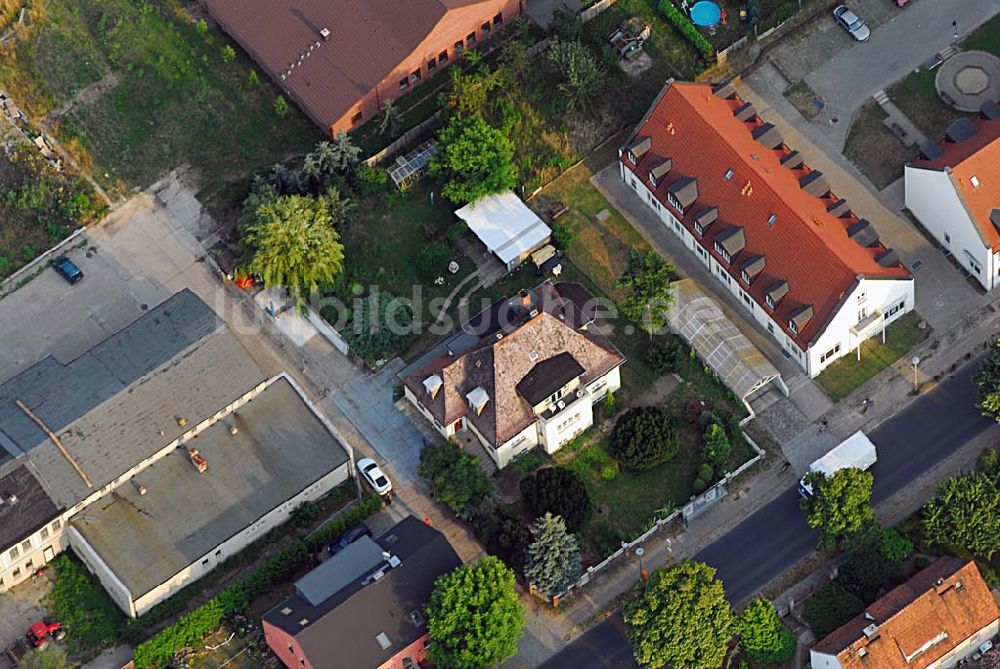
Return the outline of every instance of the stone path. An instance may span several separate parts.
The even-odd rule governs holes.
[[[907,146],[922,145],[929,140],[920,130],[889,98],[883,89],[875,93],[873,97],[879,105],[888,115],[886,126]]]

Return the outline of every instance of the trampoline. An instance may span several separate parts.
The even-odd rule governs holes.
[[[690,12],[690,18],[693,24],[700,27],[711,27],[715,26],[720,22],[721,16],[721,9],[716,3],[709,0],[701,0],[692,6]]]

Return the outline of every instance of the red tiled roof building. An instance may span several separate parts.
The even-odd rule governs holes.
[[[811,649],[810,664],[815,669],[931,669],[952,667],[988,645],[992,647],[993,639],[999,631],[1000,611],[974,562],[952,557],[942,557],[872,604],[862,613],[824,638]]]
[[[895,251],[883,246],[873,223],[854,214],[849,204],[832,192],[823,174],[806,166],[800,154],[785,144],[779,130],[759,117],[752,104],[741,99],[733,85],[668,81],[649,111],[620,150],[621,178],[726,288],[771,336],[812,377],[837,359],[854,351],[864,339],[884,333],[884,326],[914,308],[913,279]]]
[[[984,103],[978,118],[960,118],[949,126],[942,141],[921,146],[921,156],[905,166],[905,201],[907,207],[933,237],[988,291],[1000,284],[1000,107],[995,103]]]

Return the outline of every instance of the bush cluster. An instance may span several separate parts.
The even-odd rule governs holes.
[[[679,435],[670,415],[665,410],[658,407],[638,407],[627,412],[618,419],[611,434],[610,451],[624,467],[635,470],[646,470],[651,469],[675,457],[679,450]]]
[[[675,6],[671,0],[661,0],[659,7],[661,11],[682,36],[690,42],[704,59],[710,59],[714,53],[714,49],[683,12]]]
[[[837,582],[830,582],[815,592],[805,603],[804,616],[805,621],[810,625],[817,638],[822,639],[862,611],[864,606],[861,600]]]
[[[218,629],[224,619],[245,611],[252,601],[286,579],[309,563],[311,550],[320,549],[351,526],[360,522],[380,509],[383,500],[375,495],[370,495],[305,540],[296,539],[271,556],[262,561],[254,571],[230,584],[216,596],[136,648],[134,659],[137,667],[154,667],[168,664],[179,649],[197,644]]]
[[[583,481],[576,472],[560,467],[549,467],[541,470],[521,480],[520,489],[524,502],[531,511],[534,517],[539,517],[547,513],[560,516],[564,519],[567,529],[571,532],[578,532],[589,517],[593,509],[591,499]]]
[[[124,615],[102,587],[80,562],[68,553],[62,553],[52,562],[58,574],[51,596],[53,614],[63,625],[71,636],[83,646],[92,647],[108,646],[116,643],[124,621]]]
[[[494,495],[493,484],[475,456],[463,451],[452,441],[426,447],[422,452],[417,474],[431,481],[433,497],[449,506],[458,516],[467,521],[474,519],[487,508]]]

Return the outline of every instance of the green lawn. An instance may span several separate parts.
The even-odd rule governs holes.
[[[92,160],[94,177],[116,194],[147,186],[167,172],[183,164],[191,165],[203,182],[205,197],[261,168],[308,149],[322,137],[318,129],[293,108],[283,120],[272,111],[277,90],[258,72],[259,83],[250,82],[255,65],[240,51],[233,62],[224,62],[223,49],[230,42],[222,33],[199,30],[186,5],[178,0],[150,0],[139,4],[128,0],[48,0],[33,21],[32,30],[0,59],[0,82],[34,119],[56,110],[65,112],[56,121],[57,135],[87,163]]]
[[[881,338],[874,337],[865,341],[861,347],[861,358],[860,363],[854,353],[842,358],[823,371],[815,380],[835,403],[898,360],[930,334],[930,328],[920,329],[918,325],[922,319],[916,312],[910,312],[886,328],[886,343],[882,345]]]
[[[961,45],[964,50],[980,50],[989,52],[996,56],[1000,57],[1000,14],[990,19],[963,41]]]
[[[883,189],[902,176],[904,164],[916,157],[918,150],[916,146],[906,146],[881,122],[888,116],[875,100],[868,100],[855,114],[843,152],[845,157],[858,167],[879,190]]]
[[[953,121],[965,115],[946,104],[938,95],[934,84],[936,71],[921,70],[911,73],[888,89],[887,93],[892,102],[903,111],[912,122],[932,141],[942,136],[947,126]]]

